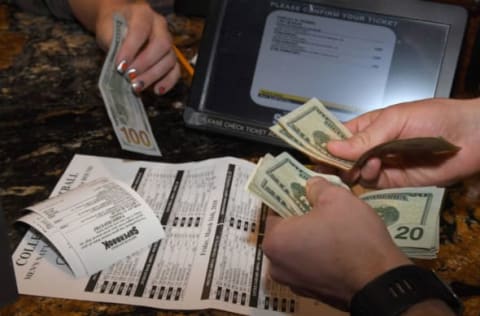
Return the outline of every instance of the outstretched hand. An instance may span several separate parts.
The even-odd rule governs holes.
[[[344,180],[351,183],[357,182],[367,187],[385,188],[407,186],[446,185],[466,177],[480,170],[480,154],[476,149],[476,145],[480,139],[479,129],[480,125],[480,99],[465,100],[443,99],[438,98],[400,104],[367,113],[350,121],[345,124],[353,134],[352,138],[342,141],[330,141],[327,148],[333,155],[350,160],[356,160],[365,152],[376,145],[392,140],[419,137],[442,137],[457,146],[461,147],[460,151],[446,159],[434,160],[429,160],[419,157],[413,161],[401,161],[394,164],[383,163],[377,158],[370,158],[361,168],[342,175]]]

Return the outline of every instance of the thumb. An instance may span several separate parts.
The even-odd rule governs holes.
[[[333,140],[327,143],[327,150],[333,155],[347,160],[356,161],[363,153],[376,146],[389,140],[396,138],[396,130],[391,128],[393,126],[386,126],[379,120],[377,120],[363,130],[355,134],[351,137],[345,140]]]
[[[372,139],[372,135],[367,132],[369,131],[362,131],[345,140],[332,140],[327,143],[327,149],[332,155],[348,160],[354,161],[358,159],[361,155],[369,149],[376,145],[375,139]]]
[[[402,128],[405,124],[405,117],[396,111],[394,107],[368,112],[346,123],[346,126],[353,132],[353,136],[345,140],[333,140],[327,143],[327,150],[333,155],[348,160],[356,161],[361,155],[370,149],[380,144],[390,140],[396,139],[399,135]]]
[[[315,176],[308,179],[306,185],[306,196],[312,208],[316,205],[320,195],[321,195],[326,186],[331,185],[327,180],[319,176]]]

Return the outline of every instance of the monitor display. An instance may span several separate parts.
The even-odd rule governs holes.
[[[449,96],[467,17],[464,8],[431,2],[411,0],[401,1],[379,0],[335,1],[251,0],[214,0],[208,17],[190,97],[185,116],[186,125],[262,140],[273,141],[268,129],[278,118],[314,97],[322,101],[340,120],[345,121],[365,112],[398,103],[438,96]]]

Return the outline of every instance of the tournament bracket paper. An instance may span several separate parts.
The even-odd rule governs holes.
[[[162,226],[151,209],[135,191],[119,181],[106,178],[100,178],[82,185],[77,188],[27,208],[31,213],[18,220],[30,225],[48,239],[67,263],[75,276],[87,276],[106,268],[136,251],[140,250],[165,237]]]
[[[28,231],[13,255],[14,268],[20,293],[24,294],[136,305],[165,309],[186,310],[215,309],[247,315],[346,315],[341,312],[312,300],[296,296],[286,287],[272,281],[268,275],[268,262],[261,249],[266,217],[268,210],[259,200],[245,190],[245,184],[255,165],[247,161],[228,157],[183,164],[169,164],[115,159],[81,155],[76,155],[53,191],[53,195],[101,177],[115,178],[131,185],[153,210],[166,232],[165,238],[111,266],[89,277],[74,278],[59,256],[32,231]],[[56,285],[50,284],[53,278]]]

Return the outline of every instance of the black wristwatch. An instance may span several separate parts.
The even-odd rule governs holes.
[[[461,314],[463,307],[461,302],[452,290],[432,271],[412,264],[398,267],[384,273],[370,282],[353,296],[350,306],[350,310],[351,316],[397,316],[404,312],[410,307],[416,304],[429,299],[438,299],[444,301],[457,315]]]

